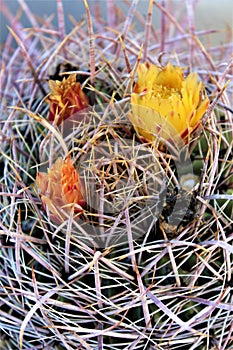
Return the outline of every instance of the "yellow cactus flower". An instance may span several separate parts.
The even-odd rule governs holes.
[[[69,214],[72,208],[75,213],[81,213],[85,205],[85,202],[83,194],[84,193],[82,185],[77,171],[73,165],[70,157],[67,157],[64,161],[60,156],[53,165],[48,169],[47,173],[43,172],[40,172],[37,174],[36,181],[37,186],[40,191],[41,199],[43,206],[48,208],[52,220],[58,222],[62,222],[63,219],[65,219],[65,215],[62,213],[61,209]]]
[[[88,98],[82,90],[80,82],[76,82],[76,74],[72,74],[67,78],[64,77],[62,81],[55,80],[49,80],[50,93],[47,100],[50,106],[49,115],[49,121],[54,121],[55,119],[57,125],[61,124],[61,122],[68,118],[75,113],[89,106],[89,102]]]
[[[207,109],[209,104],[209,100],[207,96],[202,82],[198,82],[198,77],[196,73],[191,73],[185,79],[182,67],[174,66],[170,63],[161,68],[149,63],[141,63],[138,68],[138,80],[135,84],[131,99],[132,112],[129,117],[139,135],[143,136],[147,141],[153,141],[157,136],[165,140],[170,140],[179,137],[186,143],[188,142],[192,133],[198,126],[202,117]]]

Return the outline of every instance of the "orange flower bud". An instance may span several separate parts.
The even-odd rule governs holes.
[[[76,74],[72,74],[67,78],[64,77],[62,81],[55,80],[49,80],[50,93],[48,97],[47,101],[50,105],[49,116],[49,121],[55,121],[58,126],[61,122],[83,109],[89,106],[89,102],[88,98],[82,90],[80,82],[76,82]]]
[[[62,212],[62,210],[69,214],[72,208],[74,211],[74,213],[81,213],[85,205],[85,201],[83,195],[84,191],[77,171],[73,165],[70,156],[66,160],[62,160],[62,158],[58,158],[54,164],[48,169],[47,173],[41,172],[38,173],[36,179],[36,184],[40,191],[41,199],[44,207],[48,206],[47,207],[51,216],[51,219],[57,222],[62,222],[66,217]]]

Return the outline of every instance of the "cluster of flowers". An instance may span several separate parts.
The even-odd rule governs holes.
[[[191,136],[200,124],[201,119],[207,109],[210,101],[206,95],[203,83],[198,81],[198,77],[196,73],[191,73],[185,79],[182,67],[174,66],[170,63],[163,67],[159,67],[149,63],[140,63],[137,70],[138,79],[134,86],[130,101],[131,105],[132,113],[129,113],[129,118],[138,135],[149,142],[154,141],[157,134],[162,138],[173,137],[177,135],[187,144],[190,140]],[[57,220],[62,219],[61,212],[56,209],[60,208],[68,214],[72,209],[75,214],[80,215],[85,207],[85,193],[77,171],[72,163],[70,156],[65,159],[59,158],[46,173],[40,172],[37,174],[36,183],[40,191],[41,198],[43,205],[47,207],[51,216]],[[82,90],[80,83],[76,81],[76,74],[71,74],[68,78],[64,78],[60,81],[49,80],[50,92],[48,98],[49,108],[49,120],[57,125],[61,124],[63,121],[81,110],[89,106],[88,98]],[[166,130],[167,126],[170,126],[170,132]],[[160,121],[166,121],[165,124]]]

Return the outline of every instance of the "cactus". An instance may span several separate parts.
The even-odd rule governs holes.
[[[102,15],[98,3],[84,0],[85,14],[80,21],[65,14],[62,0],[57,1],[58,27],[54,26],[51,18],[41,19],[31,12],[30,7],[22,0],[20,4],[31,24],[31,28],[23,28],[19,15],[14,19],[6,3],[2,1],[1,9],[10,22],[9,33],[1,49],[0,187],[1,283],[1,349],[112,349],[164,350],[173,349],[229,349],[233,348],[232,257],[232,147],[233,113],[230,103],[232,91],[232,46],[227,36],[223,46],[207,46],[212,30],[196,31],[194,25],[195,2],[163,2],[143,1],[147,8],[144,18],[137,7],[137,1],[127,2],[120,7],[112,1],[102,3],[108,17]],[[195,110],[201,106],[196,124],[190,130],[188,121],[185,136],[176,131],[185,129],[172,124],[173,113],[169,114],[170,122],[149,105],[140,102],[151,87],[147,79],[145,89],[138,90],[138,74],[142,66],[155,66],[158,75],[167,67],[173,67],[181,76],[190,77],[186,93],[192,115],[187,115],[187,119],[195,120]],[[69,21],[73,26],[68,33],[64,25]],[[163,79],[163,84],[170,84],[169,75]],[[180,94],[170,85],[174,97]],[[147,125],[147,114],[154,120]],[[145,117],[145,124],[135,121]],[[155,18],[153,14],[160,14],[160,22]],[[140,106],[140,118],[135,117]]]

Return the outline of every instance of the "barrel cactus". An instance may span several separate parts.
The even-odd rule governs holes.
[[[233,191],[232,156],[232,111],[230,100],[232,90],[231,59],[232,47],[226,36],[225,44],[218,46],[207,44],[212,31],[196,31],[194,17],[196,2],[163,2],[143,1],[144,16],[135,0],[120,5],[112,1],[99,3],[85,0],[83,16],[80,20],[64,12],[63,1],[57,2],[57,27],[53,24],[52,17],[38,18],[24,1],[19,2],[31,25],[24,29],[19,16],[14,19],[7,4],[3,2],[2,11],[10,22],[9,33],[2,48],[0,140],[1,139],[0,169],[1,299],[1,349],[138,349],[142,350],[195,349],[229,349],[233,347],[232,260],[232,207]],[[68,31],[65,25],[69,22],[72,29]]]

